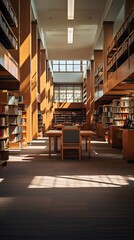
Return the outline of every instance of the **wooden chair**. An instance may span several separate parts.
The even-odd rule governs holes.
[[[63,161],[64,155],[64,150],[71,150],[75,149],[78,150],[79,156],[79,160],[81,160],[82,150],[82,142],[80,134],[80,129],[77,127],[73,127],[69,126],[71,127],[65,127],[62,129],[61,146],[61,157]]]

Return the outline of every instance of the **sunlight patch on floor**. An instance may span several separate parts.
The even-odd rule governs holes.
[[[97,144],[103,143],[104,144],[108,144],[108,142],[104,141],[96,141],[92,140],[89,142]]]
[[[34,150],[39,149],[46,149],[48,147],[43,145],[41,146],[29,146],[31,145],[27,146],[27,149],[36,149]]]
[[[10,154],[8,162],[22,162],[20,163],[25,162],[31,162],[31,160],[29,160],[34,158],[32,157],[31,157],[28,155],[21,155],[17,156],[11,155]],[[25,158],[27,159],[24,159]]]
[[[130,184],[129,183],[129,180],[134,181],[134,176],[130,176],[112,175],[80,175],[64,176],[60,175],[58,176],[35,176],[28,187],[29,188],[69,188],[96,187],[119,187]]]
[[[4,179],[5,178],[0,178],[0,184]]]

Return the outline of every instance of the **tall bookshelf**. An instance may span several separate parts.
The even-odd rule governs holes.
[[[41,110],[38,110],[38,133],[39,137],[42,137],[43,135],[43,133],[45,129],[45,127],[43,123],[43,115]]]
[[[100,63],[100,64],[96,70],[95,73],[95,98],[96,100],[102,96],[103,94],[103,77],[104,79],[103,70],[103,63]]]
[[[94,109],[93,116],[93,121],[94,129],[98,128],[97,127],[97,124],[102,124],[102,113],[103,109],[102,106],[98,106],[98,107],[95,111]]]
[[[107,67],[108,79],[111,74],[111,73],[116,71],[134,52],[134,8],[133,8],[128,15],[112,41],[107,50]]]
[[[7,165],[7,161],[9,158],[9,131],[8,114],[8,108],[7,103],[1,102],[0,103],[0,165],[4,165],[3,166]]]
[[[134,125],[134,97],[131,97],[129,103],[130,110],[129,113],[130,118],[132,121],[132,125]]]
[[[19,57],[19,51],[18,47],[19,37],[19,29],[18,25],[19,15],[19,0],[17,4],[13,1],[7,0],[1,0],[0,3],[0,80],[0,89],[2,90],[6,90],[10,91],[19,89],[19,65],[18,61]],[[15,11],[14,9],[15,6]]]
[[[108,130],[109,126],[113,124],[112,111],[112,105],[103,105],[103,109],[102,118],[103,128],[106,130]]]
[[[23,137],[23,128],[21,124],[21,120],[20,116],[22,116],[22,111],[18,106],[18,97],[17,97],[13,95],[9,95],[8,101],[9,111],[9,148],[10,150],[13,149],[21,150],[22,146],[21,142]]]
[[[86,122],[86,113],[85,109],[70,109],[72,110],[68,109],[70,110],[66,109],[55,109],[55,111],[53,115],[53,124],[57,124],[61,123],[61,124],[65,122],[71,122],[72,120],[72,112],[75,112],[76,113],[75,122],[80,124],[83,123],[85,124]]]
[[[124,124],[125,119],[128,117],[129,117],[130,111],[130,98],[128,97],[121,97],[123,98],[113,100],[112,104],[113,106],[112,114],[113,120],[113,125],[119,126],[123,126]]]
[[[19,123],[18,123],[21,128],[22,126],[22,137],[21,142],[22,148],[26,148],[27,146],[27,123],[26,110],[27,106],[23,101],[23,96],[19,96],[18,101],[18,107],[21,111],[21,115],[18,116]]]
[[[18,23],[16,14],[10,1],[2,0],[1,0],[0,5],[0,40],[3,46],[7,49],[17,49],[18,47],[18,41],[14,33],[12,28],[18,27]]]

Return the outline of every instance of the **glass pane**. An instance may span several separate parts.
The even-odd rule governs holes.
[[[73,93],[67,93],[67,102],[73,102]]]
[[[53,65],[53,71],[59,71],[59,65]]]
[[[80,61],[79,60],[75,60],[74,63],[75,64],[76,64],[80,65]]]
[[[86,69],[86,65],[82,65],[82,71],[84,72]]]
[[[56,94],[55,92],[54,97],[54,101],[57,102],[59,101],[59,94]]]
[[[60,91],[66,91],[66,86],[60,86]]]
[[[58,64],[58,60],[54,60],[53,59],[52,64]]]
[[[81,65],[74,65],[74,71],[76,72],[80,72],[81,71],[80,66]]]
[[[70,91],[68,92],[72,91],[73,93],[73,86],[67,86],[67,92]]]
[[[61,93],[60,91],[60,102],[66,102],[66,93]]]
[[[64,60],[60,60],[59,63],[62,64],[66,64],[66,61]]]
[[[65,73],[66,69],[66,65],[60,65],[60,71],[64,71]]]
[[[82,91],[82,86],[74,86],[74,91],[77,90]]]
[[[67,64],[71,64],[72,66],[73,62],[72,60],[68,60],[67,63]]]
[[[83,65],[87,65],[87,60],[83,60],[82,63]]]
[[[73,70],[73,65],[67,65],[67,70],[68,72],[72,72]]]

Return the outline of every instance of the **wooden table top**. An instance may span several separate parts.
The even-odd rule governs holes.
[[[52,137],[57,136],[61,136],[62,134],[62,130],[48,130],[47,132],[46,130],[46,135]],[[96,133],[90,130],[80,130],[80,132],[81,136],[86,137],[92,136],[97,134]]]

